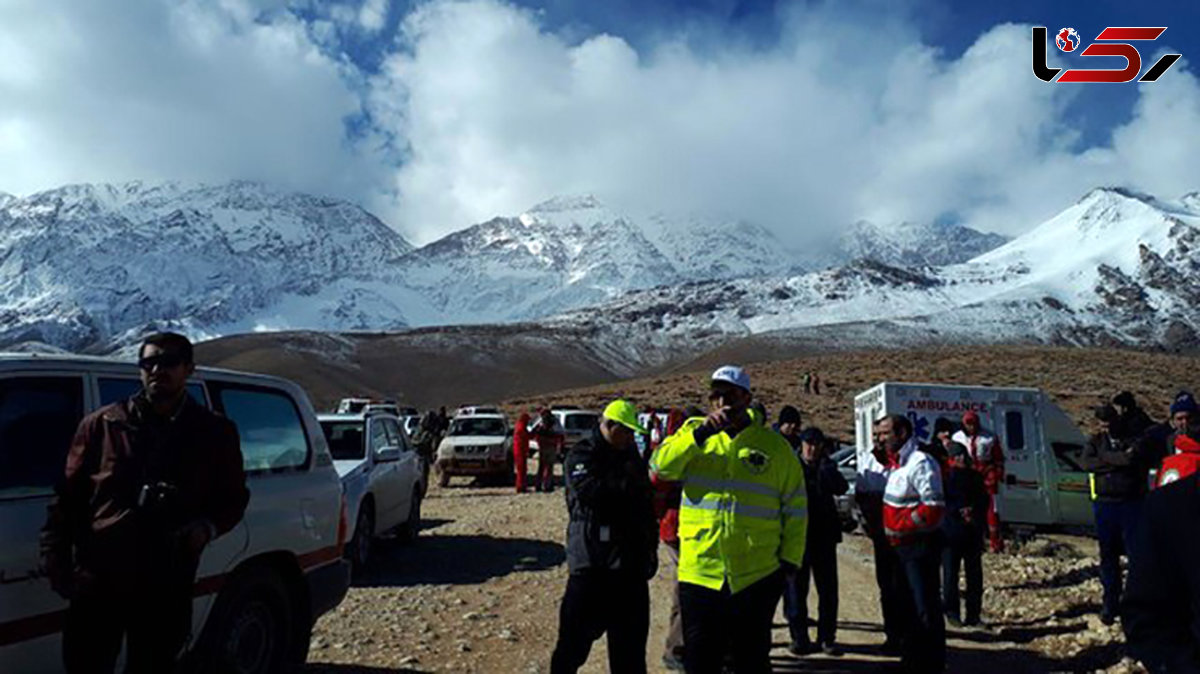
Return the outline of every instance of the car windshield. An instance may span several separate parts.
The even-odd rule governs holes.
[[[569,414],[565,415],[564,424],[565,429],[569,431],[585,431],[593,429],[597,423],[597,415],[589,414]]]
[[[505,434],[504,422],[500,419],[487,417],[469,418],[454,419],[451,425],[448,435],[455,436],[492,435],[501,435]]]
[[[365,444],[363,440],[364,426],[363,422],[321,422],[322,429],[326,438],[333,460],[356,460],[365,458]]]

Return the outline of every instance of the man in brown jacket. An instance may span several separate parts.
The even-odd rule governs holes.
[[[70,446],[63,478],[51,503],[41,540],[43,567],[55,590],[70,601],[63,633],[63,657],[67,672],[112,672],[125,638],[127,672],[169,673],[190,632],[193,586],[201,552],[211,541],[235,527],[242,518],[248,499],[238,433],[233,423],[196,403],[186,392],[186,381],[194,370],[192,344],[180,334],[162,333],[147,337],[138,351],[143,390],[127,400],[107,406],[83,419]]]

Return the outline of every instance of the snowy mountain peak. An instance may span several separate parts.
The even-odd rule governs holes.
[[[604,208],[603,203],[592,194],[579,195],[557,196],[542,202],[536,205],[527,212],[533,214],[548,213],[559,213],[567,211],[583,211]]]

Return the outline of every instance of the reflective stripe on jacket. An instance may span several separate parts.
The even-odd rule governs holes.
[[[893,545],[902,545],[912,542],[915,537],[935,531],[940,527],[945,507],[941,474],[935,458],[917,448],[916,440],[910,439],[900,452],[896,465],[889,473],[883,499],[883,520],[886,536]]]
[[[709,437],[702,448],[695,443],[693,431],[705,422],[703,418],[692,418],[664,442],[651,459],[651,469],[658,478],[683,482],[679,522],[680,553],[679,580],[718,590],[727,584],[733,594],[778,570],[781,560],[799,566],[804,555],[807,520],[807,499],[802,468],[786,440],[774,431],[754,422],[732,438],[724,432]]]

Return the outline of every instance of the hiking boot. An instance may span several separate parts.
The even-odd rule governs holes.
[[[843,650],[833,641],[826,641],[820,644],[820,649],[825,655],[833,657],[839,657],[843,655]]]
[[[662,661],[663,667],[668,670],[675,671],[684,671],[685,669],[684,663],[682,659],[676,656],[667,654],[663,656]]]

